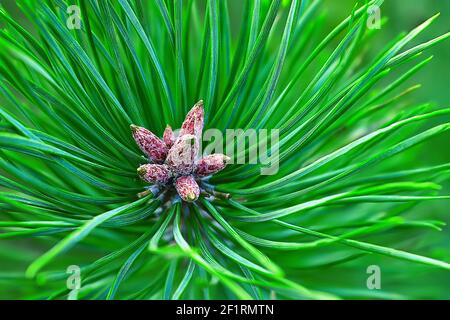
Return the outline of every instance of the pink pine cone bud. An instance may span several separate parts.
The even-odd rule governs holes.
[[[156,163],[163,163],[166,158],[168,152],[168,148],[162,140],[155,135],[150,131],[142,127],[131,125],[130,127],[132,131],[133,137],[139,147],[150,159],[152,161]]]
[[[194,135],[198,141],[201,141],[204,122],[204,114],[203,101],[201,100],[197,102],[187,115],[182,125],[180,132],[180,137],[184,135],[189,134]]]
[[[163,139],[168,148],[170,148],[173,146],[175,139],[175,137],[172,129],[171,126],[167,125],[163,134]]]
[[[184,176],[180,177],[176,180],[175,185],[177,191],[180,196],[184,201],[191,202],[196,201],[198,198],[200,193],[200,189],[198,185],[193,176],[189,175],[188,176]]]
[[[171,173],[167,165],[163,164],[162,165],[156,164],[146,164],[139,167],[137,171],[142,180],[154,184],[166,184],[169,180],[171,176]]]
[[[199,149],[198,141],[195,136],[187,134],[187,135],[182,136],[177,140],[169,151],[166,161],[166,163],[172,171],[180,175],[186,175],[192,173],[194,168],[195,160],[197,156]]]
[[[230,159],[228,156],[222,154],[213,154],[204,157],[198,161],[196,165],[195,174],[202,177],[217,173],[222,170],[226,167],[227,163]]]

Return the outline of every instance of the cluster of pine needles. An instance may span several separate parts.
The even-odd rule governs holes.
[[[433,220],[435,211],[424,215],[414,214],[419,203],[450,201],[442,191],[450,168],[450,163],[415,164],[415,146],[450,130],[450,109],[411,100],[408,96],[420,86],[407,83],[433,59],[425,51],[448,38],[449,33],[419,43],[414,39],[438,18],[437,14],[377,49],[378,54],[372,57],[374,39],[388,26],[383,18],[381,30],[368,28],[369,7],[382,4],[382,0],[362,1],[333,28],[327,29],[326,0],[260,1],[184,0],[19,0],[19,13],[0,7],[0,297],[26,299],[67,299],[73,288],[67,287],[68,266],[80,266],[81,285],[76,294],[77,299],[231,299],[444,298],[450,265],[448,251],[433,247],[432,235],[443,228],[443,222]],[[194,202],[166,201],[151,193],[137,197],[147,186],[138,177],[135,169],[146,162],[130,135],[130,123],[142,126],[161,136],[167,123],[178,128],[190,107],[201,98],[205,104],[205,128],[280,129],[280,168],[275,175],[260,175],[261,164],[230,165],[208,181],[215,191],[232,197],[203,197]],[[379,265],[382,274],[380,290],[369,290],[366,284],[368,266]],[[67,28],[67,6],[78,5],[81,13],[81,29]]]

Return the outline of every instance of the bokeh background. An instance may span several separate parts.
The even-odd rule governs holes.
[[[375,53],[385,44],[400,33],[410,30],[431,16],[440,13],[438,20],[427,30],[416,39],[415,43],[423,42],[450,31],[450,0],[386,0],[381,9],[381,15],[386,21],[379,31],[368,51]],[[381,282],[385,284],[383,290],[395,292],[416,292],[418,296],[430,297],[434,294],[442,299],[450,299],[450,276],[448,272],[430,269],[398,261],[387,261],[376,256],[370,256],[362,259],[367,260],[367,264],[375,264],[380,265],[384,278]],[[405,105],[412,103],[431,102],[442,107],[450,107],[450,41],[447,40],[425,52],[425,56],[434,55],[433,61],[404,85],[422,84],[421,88],[412,94],[404,101]],[[450,255],[450,201],[439,201],[421,204],[412,209],[410,215],[432,218],[447,222],[442,232],[430,232],[416,238],[411,234],[411,241],[418,249],[415,253],[430,251],[436,257],[440,257],[447,262]],[[416,166],[427,164],[450,163],[450,134],[444,134],[408,151],[404,156],[409,157]],[[338,23],[354,7],[355,1],[349,0],[326,1],[326,9],[329,23],[329,27]],[[443,184],[442,194],[450,194],[450,187],[447,179]],[[354,276],[355,286],[364,280],[364,276]],[[331,274],[326,274],[330,281],[337,278]],[[342,281],[342,286],[348,286],[348,278]],[[384,265],[389,273],[383,272]]]

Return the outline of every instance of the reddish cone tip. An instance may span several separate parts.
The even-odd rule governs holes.
[[[195,136],[199,141],[201,141],[204,122],[204,115],[203,100],[201,100],[195,104],[193,108],[189,111],[182,125],[180,133],[180,137],[186,134],[190,134]]]
[[[230,157],[222,154],[213,154],[204,157],[197,162],[195,170],[195,174],[201,177],[209,176],[218,172],[222,170],[226,167],[226,163],[230,161]]]
[[[143,152],[147,155],[152,162],[159,163],[163,163],[166,157],[168,152],[168,148],[164,142],[150,131],[142,127],[139,127],[135,125],[130,125],[133,137],[136,143],[141,150]]]
[[[178,193],[182,199],[183,200],[187,202],[192,202],[198,199],[198,198],[200,194],[200,189],[198,185],[193,176],[189,175],[190,176],[182,176],[177,179],[175,183],[175,186]]]
[[[169,151],[168,155],[165,162],[171,169],[171,170],[179,175],[184,175],[192,173],[194,168],[194,163],[198,153],[199,146],[196,138],[192,135],[186,134],[176,141],[175,143]]]
[[[150,183],[157,184],[166,184],[170,179],[171,173],[167,165],[150,164],[146,164],[139,167],[137,171],[142,180]]]
[[[165,130],[163,134],[163,139],[168,148],[170,148],[173,146],[175,139],[175,137],[172,129],[170,125],[167,125]]]
[[[149,158],[152,164],[144,164],[137,169],[138,176],[146,182],[157,185],[159,187],[163,186],[167,188],[175,187],[176,191],[183,201],[190,202],[196,201],[200,194],[200,188],[196,180],[200,178],[214,174],[224,169],[230,158],[222,154],[215,154],[204,157],[196,162],[199,151],[199,145],[201,141],[204,122],[204,116],[203,101],[201,100],[194,105],[187,115],[182,125],[179,136],[175,137],[174,133],[170,125],[167,126],[161,139],[145,128],[134,125],[130,125],[133,137],[139,147]]]

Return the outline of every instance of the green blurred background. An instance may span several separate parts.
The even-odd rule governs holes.
[[[434,24],[414,41],[415,44],[427,41],[436,36],[441,35],[450,31],[450,0],[386,0],[381,9],[381,16],[387,20],[374,38],[374,42],[368,50],[374,54],[400,33],[410,30],[431,16],[440,12],[440,16]],[[432,292],[442,299],[450,299],[450,278],[448,272],[424,268],[399,261],[388,261],[375,256],[363,258],[368,264],[377,264],[381,266],[382,271],[388,269],[384,274],[383,283],[388,284],[382,289],[387,291],[408,292],[414,291],[424,297],[431,297]],[[421,84],[421,88],[406,98],[404,102],[407,107],[409,102],[419,103],[426,102],[432,102],[441,107],[450,107],[450,41],[448,40],[425,52],[424,56],[434,55],[433,61],[405,84],[405,89],[408,85]],[[447,223],[442,232],[429,232],[412,241],[417,248],[414,252],[419,253],[429,251],[434,255],[447,261],[450,256],[450,201],[439,201],[421,204],[411,210],[411,215],[441,220]],[[411,165],[416,167],[427,164],[450,163],[450,134],[444,134],[425,143],[409,151],[404,156],[411,158]],[[356,1],[351,0],[340,0],[338,1],[325,1],[326,5],[321,7],[327,11],[328,24],[330,28],[340,22],[351,10]],[[450,188],[448,178],[443,184],[442,194],[450,194]],[[364,275],[360,274],[354,277],[355,285],[360,281],[364,282]],[[342,287],[348,286],[348,278],[342,281]],[[331,277],[336,282],[336,276],[329,274],[325,277]],[[402,268],[405,272],[402,277]]]

